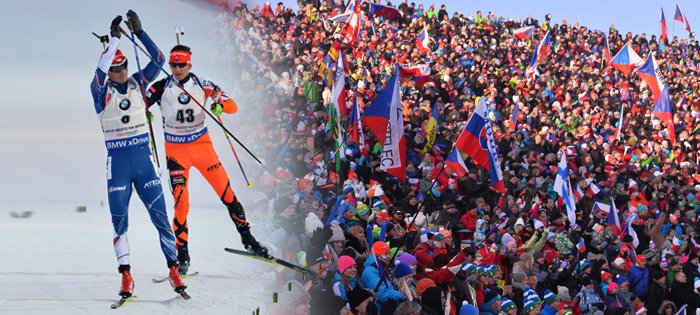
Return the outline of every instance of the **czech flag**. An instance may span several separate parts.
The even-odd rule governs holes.
[[[603,203],[601,202],[596,201],[593,206],[592,211],[594,213],[598,212],[602,212],[608,214],[610,213],[611,206]]]
[[[661,8],[661,15],[660,19],[661,27],[661,37],[660,39],[662,43],[666,43],[667,39],[668,41],[668,36],[666,23],[665,16],[663,10],[663,8]]]
[[[350,131],[351,140],[358,144],[360,151],[364,151],[365,144],[364,135],[362,129],[362,123],[360,119],[360,110],[358,101],[357,96],[355,96],[353,105],[350,113],[349,122],[349,126],[348,128]]]
[[[684,23],[684,27],[686,31],[691,32],[691,27],[690,29],[689,23],[687,19],[681,10],[678,4],[679,3],[676,3],[674,20]]]
[[[380,165],[382,170],[396,177],[404,183],[406,180],[406,140],[404,135],[403,116],[403,107],[401,103],[399,84],[399,70],[396,66],[395,73],[389,80],[386,86],[377,96],[372,103],[366,108],[362,121],[376,136],[383,148]]]
[[[505,187],[498,157],[496,144],[493,138],[493,133],[488,115],[488,111],[484,97],[480,97],[474,112],[465,125],[455,144],[455,147],[471,157],[476,163],[490,172],[490,182],[493,189],[505,195]]]
[[[430,51],[430,47],[429,44],[430,38],[426,28],[425,29],[425,25],[423,29],[416,39],[416,41],[417,47],[420,53],[424,53]]]
[[[541,60],[547,57],[551,52],[552,47],[551,44],[550,35],[549,30],[544,36],[538,47],[538,60]]]
[[[526,26],[517,29],[513,31],[513,35],[517,38],[522,40],[526,40],[531,38],[534,33],[534,26]]]
[[[395,18],[401,18],[401,15],[398,9],[390,6],[386,6],[379,4],[371,3],[370,1],[369,6],[369,17],[370,19],[376,15],[377,16],[384,17],[388,19]]]
[[[669,137],[672,144],[676,144],[676,138],[674,125],[673,120],[673,111],[672,104],[667,87],[663,85],[663,90],[656,101],[654,106],[652,110],[652,115],[660,120],[665,122],[667,126],[669,133]]]
[[[526,75],[531,78],[530,79],[534,80],[537,75],[538,77],[539,73],[537,69],[538,65],[538,53],[539,49],[537,49],[533,51],[533,55],[528,66],[526,70]]]
[[[606,67],[610,67],[611,65],[611,61],[612,57],[611,52],[609,46],[609,40],[607,36],[604,36],[604,40],[603,38],[604,44],[604,48],[603,46],[604,54],[604,58],[606,63]]]
[[[432,80],[431,74],[431,70],[429,66],[424,64],[420,64],[414,65],[405,64],[403,65],[399,65],[400,69],[400,76],[402,82],[410,81],[414,81],[416,89],[421,89],[426,83]]]
[[[607,223],[608,226],[612,227],[617,235],[621,235],[621,226],[617,209],[616,209],[614,201],[611,201],[610,210],[608,214]]]
[[[445,161],[445,167],[453,171],[460,177],[464,176],[468,172],[468,168],[467,168],[463,159],[461,155],[457,149],[453,149]]]
[[[575,197],[570,183],[569,170],[568,162],[566,157],[566,153],[562,153],[561,159],[558,168],[553,190],[558,194],[561,199],[562,199],[567,211],[567,216],[569,220],[572,224],[576,224],[575,203]]]
[[[665,81],[656,61],[652,53],[650,53],[645,62],[637,69],[637,73],[640,77],[645,82],[652,93],[652,100],[656,101],[661,93],[665,85]]]
[[[642,64],[643,62],[641,58],[629,45],[629,43],[626,43],[617,54],[613,57],[611,61],[611,65],[617,69],[625,74],[629,74],[636,67]]]

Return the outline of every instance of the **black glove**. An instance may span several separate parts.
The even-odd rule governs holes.
[[[141,23],[139,18],[137,14],[132,10],[128,10],[127,15],[128,21],[126,22],[130,25],[130,29],[135,35],[140,36],[143,31]]]
[[[119,38],[121,37],[121,33],[119,27],[120,24],[122,20],[122,16],[121,15],[117,15],[113,20],[110,27],[110,36]]]

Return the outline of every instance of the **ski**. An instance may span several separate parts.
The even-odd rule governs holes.
[[[165,282],[169,280],[169,277],[163,277],[159,278],[152,278],[152,282],[155,283],[161,283]],[[197,271],[190,274],[182,275],[180,276],[184,279],[189,279],[199,274],[199,272]]]
[[[115,303],[111,304],[110,308],[112,309],[116,309],[128,303],[133,299],[137,297],[135,296],[131,296],[129,297],[123,297]]]
[[[183,290],[182,292],[178,292],[178,293],[184,300],[188,300],[192,298],[191,297],[188,293]]]
[[[236,254],[259,260],[267,262],[273,264],[291,269],[295,271],[311,277],[315,277],[316,273],[306,268],[302,267],[281,259],[273,257],[268,258],[266,257],[259,256],[247,251],[230,248],[224,248],[224,250],[230,253]]]

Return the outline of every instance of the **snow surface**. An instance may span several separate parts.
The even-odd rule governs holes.
[[[211,8],[192,1],[162,0],[136,1],[81,0],[77,1],[33,0],[4,2],[0,11],[0,52],[3,74],[0,78],[0,149],[0,309],[0,314],[93,314],[112,313],[147,314],[165,313],[172,314],[251,314],[257,307],[263,315],[272,302],[274,269],[272,265],[224,252],[223,247],[241,248],[240,239],[217,196],[197,172],[192,173],[190,184],[190,247],[193,271],[200,271],[200,276],[185,280],[192,299],[186,302],[175,294],[167,283],[155,284],[150,279],[167,275],[164,258],[158,246],[157,234],[150,222],[143,206],[135,195],[131,199],[129,236],[136,301],[114,312],[108,306],[116,300],[120,281],[111,241],[112,227],[106,200],[105,160],[106,152],[89,91],[89,85],[102,47],[91,32],[106,34],[112,17],[133,8],[140,15],[144,28],[165,53],[175,43],[174,26],[182,26],[186,29],[182,41],[193,48],[194,72],[207,76],[226,89],[232,89],[236,82],[226,82],[222,67],[224,57],[220,52],[217,15]],[[220,130],[210,121],[210,132],[217,151],[231,178],[234,189],[245,206],[257,237],[264,241],[268,233],[262,233],[264,214],[257,213],[249,206],[256,194],[244,184],[236,163]],[[228,128],[249,146],[253,141],[253,134],[242,132],[255,123],[246,116],[246,111],[255,111],[254,104],[239,104],[242,113],[222,117]],[[239,148],[238,153],[250,177],[261,169]],[[155,129],[162,165],[164,161],[163,137],[159,119],[155,119]],[[123,38],[120,47],[130,60],[130,71],[134,72],[133,46]],[[168,217],[172,219],[172,197],[167,193]],[[12,218],[25,212],[32,212],[28,218]],[[77,206],[86,206],[87,212],[76,212]]]

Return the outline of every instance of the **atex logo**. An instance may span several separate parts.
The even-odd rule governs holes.
[[[211,172],[217,169],[223,165],[220,162],[207,168],[207,172]]]
[[[121,191],[125,191],[126,190],[126,186],[110,186],[108,190],[109,192],[109,193]]]
[[[144,184],[144,188],[146,189],[151,188],[155,186],[160,185],[161,183],[159,179],[155,179],[155,180],[150,181]]]

